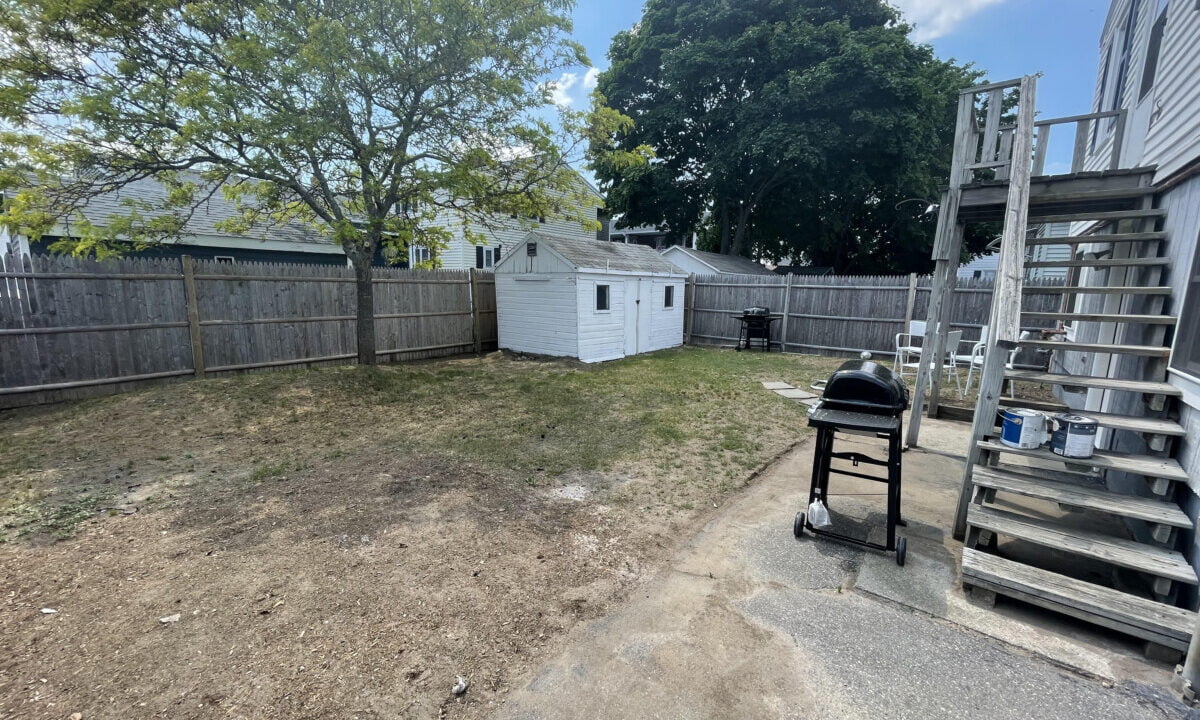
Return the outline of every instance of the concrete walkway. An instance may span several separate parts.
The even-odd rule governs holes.
[[[1165,688],[1171,668],[1142,661],[1134,644],[1119,636],[1100,634],[1089,626],[1017,604],[999,604],[995,610],[974,605],[957,588],[957,545],[945,531],[953,508],[961,463],[949,455],[914,450],[905,454],[904,512],[908,522],[908,566],[898,569],[892,557],[810,537],[792,538],[792,516],[806,501],[812,447],[802,446],[779,462],[678,552],[668,571],[646,585],[618,611],[574,630],[566,650],[511,696],[499,714],[511,718],[802,718],[806,720],[869,718],[969,719],[1056,718],[1200,718],[1176,702]],[[877,533],[883,518],[883,497],[848,494],[830,499],[836,525]],[[931,422],[922,429],[928,445],[957,451],[966,446],[961,425]],[[883,486],[834,478],[831,492],[878,493]]]

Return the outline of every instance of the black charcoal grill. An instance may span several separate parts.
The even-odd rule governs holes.
[[[740,315],[734,315],[740,321],[740,329],[738,343],[736,347],[738,351],[756,346],[763,350],[769,352],[771,343],[771,325],[779,316],[772,316],[769,307],[752,306],[744,309]]]
[[[826,381],[822,398],[809,413],[809,426],[817,428],[817,435],[809,501],[819,499],[829,508],[829,475],[837,474],[886,483],[888,508],[886,544],[880,544],[838,533],[831,529],[814,529],[803,511],[797,514],[793,529],[796,537],[801,537],[806,529],[812,533],[896,554],[896,562],[903,567],[906,554],[906,539],[896,537],[896,527],[905,525],[900,515],[902,414],[909,406],[908,388],[889,368],[869,360],[853,360],[843,363]],[[838,433],[871,436],[887,441],[888,457],[883,459],[852,451],[840,452],[834,450],[834,442]],[[834,459],[848,461],[856,468],[861,464],[886,467],[886,477],[845,469],[834,469],[831,464]]]

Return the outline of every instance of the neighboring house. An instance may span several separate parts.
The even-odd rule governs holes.
[[[687,237],[677,236],[666,230],[661,230],[651,226],[640,226],[629,228],[612,228],[608,238],[613,242],[644,245],[659,250],[675,246],[694,246],[694,240]]]
[[[229,262],[243,262],[247,261],[345,265],[346,259],[342,249],[313,229],[297,222],[251,228],[246,234],[241,235],[218,229],[218,223],[241,216],[233,202],[225,199],[222,193],[217,192],[198,206],[188,219],[180,237],[146,250],[128,253],[137,257],[178,257],[186,254],[196,258]],[[119,190],[90,199],[80,214],[89,222],[100,228],[114,216],[126,216],[132,211],[128,203],[145,204],[149,207],[160,207],[165,199],[167,190],[159,181],[149,178],[132,182]],[[34,240],[18,235],[15,240],[21,252],[29,254],[49,253],[48,247],[58,239],[76,237],[80,231],[72,228],[72,220],[58,224],[40,239]],[[146,217],[153,217],[154,213],[139,209]]]
[[[746,257],[707,252],[678,246],[671,246],[661,253],[663,257],[685,272],[701,275],[715,274],[719,275],[730,274],[775,275],[768,268]]]
[[[1182,394],[1178,402],[1179,425],[1185,430],[1174,455],[1190,478],[1184,506],[1194,520],[1200,513],[1200,51],[1200,7],[1195,0],[1113,0],[1102,34],[1094,110],[1127,110],[1123,135],[1116,137],[1121,123],[1100,121],[1098,129],[1087,138],[1089,154],[1084,170],[1103,169],[1115,141],[1120,141],[1120,168],[1153,167],[1153,207],[1167,212],[1160,229],[1167,236],[1160,253],[1170,260],[1164,269],[1086,269],[1079,275],[1080,284],[1102,286],[1147,283],[1170,288],[1166,301],[1147,295],[1124,299],[1101,295],[1080,300],[1076,312],[1135,314],[1167,313],[1176,317],[1175,326],[1166,330],[1172,348],[1165,379]],[[1156,380],[1155,364],[1144,359],[1087,353],[1055,353],[1061,372],[1103,376],[1118,366],[1126,378],[1140,373]],[[1117,342],[1133,345],[1162,345],[1162,329],[1151,325],[1080,322],[1072,330],[1077,342]],[[1071,406],[1084,411],[1137,415],[1143,412],[1143,399],[1135,394],[1092,390],[1062,396]],[[1140,257],[1145,253],[1132,243],[1103,243],[1104,235],[1096,235],[1096,243],[1084,249],[1105,258]],[[1128,452],[1147,452],[1144,443],[1118,434],[1111,449]],[[1188,551],[1193,564],[1200,568],[1200,540],[1191,536]],[[1090,225],[1075,224],[1073,235],[1090,231]],[[1161,278],[1143,274],[1162,272]]]
[[[585,362],[603,361],[675,346],[683,343],[684,285],[688,276],[648,247],[531,232],[495,266],[499,348],[520,352],[561,357],[575,357]]]
[[[232,263],[253,261],[345,265],[347,260],[341,248],[315,229],[298,222],[257,226],[241,235],[218,229],[219,222],[240,216],[234,203],[217,192],[199,205],[189,218],[180,237],[145,250],[128,253],[136,257],[178,257],[183,255]],[[411,267],[423,262],[435,261],[443,269],[492,268],[506,249],[518,243],[532,227],[570,238],[595,239],[597,234],[594,229],[585,229],[581,222],[556,218],[498,218],[490,229],[467,221],[465,226],[485,239],[479,245],[470,242],[460,213],[442,212],[432,223],[446,228],[452,234],[447,246],[436,252],[424,247],[410,247],[402,258],[391,257],[387,248],[380,248],[372,264],[378,266]],[[120,190],[90,199],[81,214],[92,224],[101,227],[113,216],[129,215],[131,202],[159,208],[165,199],[166,188],[155,179],[143,179],[129,184]],[[582,176],[578,176],[580,194],[589,198],[582,208],[572,194],[560,194],[560,200],[568,206],[562,214],[594,219],[601,217],[603,203],[601,196]],[[12,240],[21,252],[36,254],[49,252],[49,245],[62,238],[75,236],[69,222],[57,226],[39,240],[34,241],[18,236]]]
[[[1070,260],[1072,256],[1072,247],[1066,244],[1056,245],[1035,244],[1027,247],[1027,260],[1031,262],[1038,262],[1055,263]],[[1039,239],[1070,236],[1071,232],[1071,223],[1060,222],[1037,225],[1030,229],[1029,237]],[[1066,269],[1061,267],[1032,267],[1026,273],[1026,278],[1030,280],[1065,279],[1067,275]]]
[[[967,263],[960,265],[957,271],[957,276],[960,278],[994,279],[997,271],[999,260],[999,252],[992,252],[976,258]]]
[[[467,221],[458,213],[444,212],[439,214],[433,224],[447,228],[453,236],[449,244],[438,253],[439,267],[446,269],[492,269],[509,250],[522,242],[526,234],[532,231],[560,237],[594,241],[598,239],[596,230],[587,228],[578,220],[552,217],[536,218],[522,218],[514,216],[496,219],[490,228],[484,227],[478,223]],[[603,197],[582,175],[578,175],[576,193],[558,193],[558,200],[566,206],[562,214],[566,217],[578,217],[599,222],[604,225]],[[423,248],[413,248],[414,261],[428,258],[430,252]],[[473,243],[467,239],[467,229],[484,237],[481,243]],[[587,201],[580,205],[577,195],[588,197]]]

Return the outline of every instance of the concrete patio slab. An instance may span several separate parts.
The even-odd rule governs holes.
[[[783,458],[682,548],[665,572],[638,591],[614,613],[574,629],[563,652],[536,672],[499,711],[500,718],[935,718],[973,719],[1117,717],[1132,719],[1200,717],[1174,700],[1167,689],[1172,667],[1143,660],[1134,641],[1035,608],[1006,602],[991,610],[973,604],[958,587],[958,545],[947,532],[962,465],[947,455],[914,451],[905,454],[904,514],[908,521],[909,557],[904,569],[895,565],[894,557],[821,538],[791,536],[792,515],[806,505],[812,449],[808,443]],[[831,486],[830,509],[840,530],[877,538],[881,532],[883,501],[876,483],[853,481]],[[967,433],[967,426],[928,420],[925,433]]]
[[[772,390],[788,389],[794,387],[788,383],[777,381],[763,381],[761,384],[765,389]]]

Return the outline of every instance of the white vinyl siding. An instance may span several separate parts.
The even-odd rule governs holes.
[[[496,274],[497,307],[502,309],[497,318],[499,347],[519,352],[560,357],[577,355],[575,277],[569,274],[540,276],[530,275]]]
[[[682,280],[656,280],[652,282],[652,300],[649,304],[651,309],[650,318],[650,327],[647,347],[639,349],[645,352],[679,346],[683,344],[683,312],[682,301],[684,284]],[[672,287],[675,298],[674,306],[670,308],[663,307],[663,298],[666,287]]]
[[[639,279],[622,276],[593,276],[581,274],[577,283],[579,303],[578,324],[578,358],[585,362],[597,362],[625,357],[625,311],[627,282],[637,283]],[[599,311],[595,309],[596,285],[609,285],[609,311]]]
[[[1200,9],[1195,8],[1195,0],[1172,0],[1167,9],[1167,19],[1150,101],[1154,102],[1142,165],[1158,164],[1157,179],[1166,178],[1200,156],[1200,87],[1196,84],[1200,74]],[[1155,18],[1147,14],[1146,45]]]

